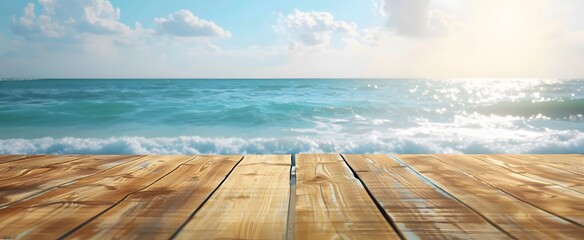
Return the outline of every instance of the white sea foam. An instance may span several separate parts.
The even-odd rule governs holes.
[[[39,79],[29,78],[0,78],[0,81],[26,81],[37,80]]]
[[[365,130],[347,130],[334,121],[317,122],[314,128],[298,129],[290,130],[302,136],[287,136],[267,138],[263,137],[213,137],[191,136],[153,138],[133,136],[102,138],[79,138],[75,137],[22,139],[0,139],[0,154],[266,154],[289,153],[407,153],[584,153],[584,132],[574,129],[553,129],[546,127],[536,127],[530,123],[538,119],[520,117],[460,113],[450,121],[434,122],[424,118],[414,119],[414,126],[397,128],[376,128]]]
[[[317,153],[469,153],[584,153],[584,133],[577,131],[558,131],[548,130],[537,134],[526,132],[516,136],[494,133],[492,137],[476,138],[472,132],[450,133],[446,130],[430,132],[426,128],[393,130],[393,134],[375,132],[371,134],[351,137],[325,138],[296,137],[280,138],[207,138],[195,136],[188,136],[168,138],[123,137],[101,138],[78,138],[68,137],[62,138],[6,139],[0,140],[0,154],[257,154],[280,153],[300,153],[304,152]]]
[[[0,153],[75,154],[247,154],[315,152],[374,153],[584,153],[584,128],[582,105],[584,80],[558,82],[554,80],[502,80],[466,81],[382,80],[371,82],[347,80],[309,80],[292,83],[285,81],[210,80],[184,81],[152,80],[119,81],[115,80],[97,80],[75,81],[48,80],[35,83],[4,83],[0,90],[4,107],[0,114]]]

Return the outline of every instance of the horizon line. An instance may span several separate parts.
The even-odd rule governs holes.
[[[456,80],[475,79],[479,80],[494,79],[519,79],[523,80],[532,79],[545,79],[568,80],[575,80],[584,79],[584,77],[575,78],[547,77],[300,77],[296,78],[292,77],[195,77],[191,78],[187,77],[60,77],[38,78],[30,78],[16,77],[12,78],[8,77],[0,77],[0,81],[20,80],[24,81],[29,80],[414,80]]]

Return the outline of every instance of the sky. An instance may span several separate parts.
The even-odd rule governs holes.
[[[242,1],[230,0],[203,1],[168,0],[164,1],[82,0],[12,0],[0,2],[0,78],[313,78],[403,78],[523,77],[536,78],[584,78],[584,1],[578,0],[321,0]]]

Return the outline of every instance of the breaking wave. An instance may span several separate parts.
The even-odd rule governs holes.
[[[584,153],[584,80],[530,79],[521,80],[503,79],[464,80],[382,79],[337,79],[231,80],[108,79],[66,80],[55,79],[39,81],[0,81],[0,154],[224,154],[323,153]]]
[[[100,138],[81,138],[67,137],[63,138],[5,139],[0,140],[0,154],[164,154],[257,154],[312,153],[481,153],[584,153],[584,133],[574,130],[545,132],[537,136],[523,136],[527,138],[505,138],[504,135],[501,139],[485,138],[479,139],[462,135],[441,136],[437,135],[429,136],[425,133],[414,130],[408,132],[397,131],[392,137],[381,133],[351,138],[320,139],[304,137],[274,138],[209,138],[194,136],[188,136],[169,138],[124,137]]]
[[[503,102],[487,106],[476,107],[477,112],[484,114],[493,114],[503,116],[507,115],[514,116],[530,117],[533,116],[541,115],[556,119],[568,119],[581,118],[584,114],[584,99],[568,99],[561,101],[531,102]]]

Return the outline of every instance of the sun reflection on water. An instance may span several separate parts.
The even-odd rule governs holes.
[[[434,100],[440,102],[453,102],[455,106],[480,105],[485,105],[493,103],[505,101],[511,102],[528,101],[533,102],[556,101],[562,98],[550,95],[545,95],[541,93],[548,86],[560,83],[564,80],[556,79],[538,79],[516,78],[474,78],[472,79],[447,79],[432,81],[427,81],[422,86],[416,85],[409,89],[409,93],[417,95],[428,96]]]

